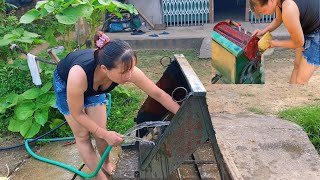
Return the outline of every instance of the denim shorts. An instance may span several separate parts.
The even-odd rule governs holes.
[[[320,30],[318,30],[310,34],[304,36],[305,40],[304,48],[303,53],[304,58],[306,59],[308,63],[313,65],[320,66]]]
[[[56,99],[56,106],[60,112],[64,115],[70,115],[70,113],[67,100],[67,91],[66,93],[67,86],[66,82],[58,75],[57,70],[54,71],[54,75],[53,82]],[[84,104],[83,108],[93,107],[100,104],[101,105],[105,105],[108,103],[105,94],[101,94],[97,95],[88,97],[84,97]]]

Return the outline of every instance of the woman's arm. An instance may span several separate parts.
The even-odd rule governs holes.
[[[304,38],[303,31],[301,25],[299,15],[300,17],[300,13],[298,8],[296,4],[292,1],[285,1],[283,4],[283,11],[282,18],[285,25],[290,35],[291,39],[289,40],[281,40],[283,41],[274,40],[269,42],[271,47],[277,47],[294,48],[298,48],[303,46],[304,42]]]
[[[165,92],[161,89],[147,77],[145,75],[139,68],[135,67],[134,68],[132,72],[132,76],[130,80],[130,82],[134,83],[135,85],[145,92],[154,99],[160,103],[167,109],[171,112],[175,114],[176,114],[180,106],[179,105],[179,104],[174,101],[173,101],[172,97]]]
[[[107,131],[107,130],[100,127],[92,120],[90,118],[84,111],[83,107],[84,103],[84,92],[86,91],[87,87],[87,79],[86,75],[84,71],[80,66],[76,65],[75,66],[71,68],[69,73],[67,87],[67,99],[70,113],[73,119],[83,126],[84,127],[90,132],[102,139],[104,139],[111,145],[116,145],[121,143],[122,141],[122,137],[118,134],[112,131]]]
[[[271,32],[278,28],[282,23],[283,22],[281,12],[279,8],[277,6],[276,11],[276,17],[263,31],[264,33],[262,34],[264,34],[269,31],[270,32]]]
[[[267,27],[262,30],[258,29],[253,32],[252,35],[263,36],[267,31],[271,32],[278,28],[282,23],[282,21],[281,12],[279,8],[276,8],[276,17]]]

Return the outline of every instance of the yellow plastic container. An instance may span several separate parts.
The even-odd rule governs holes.
[[[270,32],[268,32],[264,34],[258,42],[258,46],[259,50],[263,52],[269,48],[270,46],[271,45],[267,42],[270,40],[272,40],[272,34],[271,36]]]

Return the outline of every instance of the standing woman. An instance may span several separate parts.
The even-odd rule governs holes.
[[[178,110],[179,106],[170,96],[157,86],[136,66],[137,58],[129,44],[121,40],[110,40],[106,35],[98,31],[94,38],[97,49],[89,49],[76,51],[69,54],[62,60],[59,63],[54,73],[54,87],[56,98],[56,105],[59,110],[64,116],[71,128],[75,137],[77,147],[81,157],[90,170],[95,170],[99,160],[94,151],[90,138],[91,133],[95,139],[98,150],[101,156],[108,145],[117,145],[121,144],[123,140],[123,136],[113,131],[106,130],[106,104],[107,102],[105,93],[108,93],[118,85],[130,82],[134,84],[160,103],[171,112],[175,114]],[[112,175],[115,169],[115,165],[111,163],[108,157],[98,174],[97,179],[102,180],[107,179],[107,175]]]
[[[257,29],[252,35],[263,36],[267,31],[271,32],[280,26],[282,21],[290,34],[291,39],[287,40],[273,40],[269,41],[270,47],[277,47],[292,48],[296,49],[295,56],[294,66],[289,83],[294,84],[307,84],[313,73],[320,65],[320,21],[319,0],[250,0],[251,9],[256,13],[260,14],[271,15],[275,12],[277,17],[264,29],[262,30]]]

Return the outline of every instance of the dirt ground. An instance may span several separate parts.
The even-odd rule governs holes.
[[[24,146],[17,148],[9,150],[0,151],[0,178],[5,177],[9,174],[10,175],[22,165],[25,160],[26,159],[30,157]],[[0,140],[0,147],[7,147],[12,146],[23,143],[24,141],[20,134],[16,134],[18,135],[11,135],[4,138]],[[32,149],[35,150],[39,149],[39,146],[36,146]]]
[[[293,68],[294,56],[294,50],[276,50],[272,55],[264,57],[265,68],[264,66],[265,74],[265,85],[234,85],[218,83],[216,84],[211,84],[210,80],[213,76],[200,76],[200,78],[207,90],[207,102],[209,107],[209,111],[215,113],[228,113],[235,114],[249,112],[260,114],[272,114],[276,115],[278,112],[287,108],[320,103],[320,72],[318,69],[311,78],[308,85],[292,85],[288,83]],[[211,73],[215,74],[216,70],[211,67]]]
[[[275,50],[270,56],[264,56],[265,84],[244,85],[238,84],[223,84],[220,80],[215,84],[211,84],[211,79],[217,72],[211,65],[211,59],[199,59],[193,55],[187,54],[185,55],[190,64],[204,85],[207,91],[207,101],[210,113],[229,113],[234,114],[243,113],[272,114],[276,115],[280,111],[292,107],[314,104],[320,103],[320,69],[314,72],[314,73],[310,80],[308,85],[292,85],[288,83],[293,68],[294,56],[294,50],[282,49],[280,50]],[[155,81],[159,79],[162,74],[163,70],[159,65],[157,60],[162,57],[151,52],[149,53],[152,55],[146,54],[139,57],[139,51],[138,56],[139,60],[138,65],[146,75]],[[144,65],[152,62],[147,61],[148,58],[154,58],[155,62],[151,65]],[[177,52],[174,53],[189,53],[187,52]]]
[[[307,105],[316,104],[320,103],[320,88],[318,84],[320,83],[320,72],[316,70],[308,85],[290,85],[288,82],[290,78],[293,67],[294,57],[294,50],[285,50],[284,49],[275,51],[270,55],[264,57],[265,84],[247,85],[223,84],[221,81],[216,84],[211,84],[211,79],[217,72],[211,65],[211,59],[198,59],[189,55],[186,56],[187,59],[207,90],[207,103],[211,114],[224,113],[236,114],[249,113],[274,115],[278,115],[278,112],[288,108]],[[162,73],[162,69],[155,69],[141,65],[140,68],[150,77],[155,80],[159,78]],[[138,66],[147,62],[143,59],[140,59]],[[189,174],[183,174],[190,178]],[[181,167],[181,169],[189,169],[187,168]],[[157,66],[156,64],[151,67]]]

